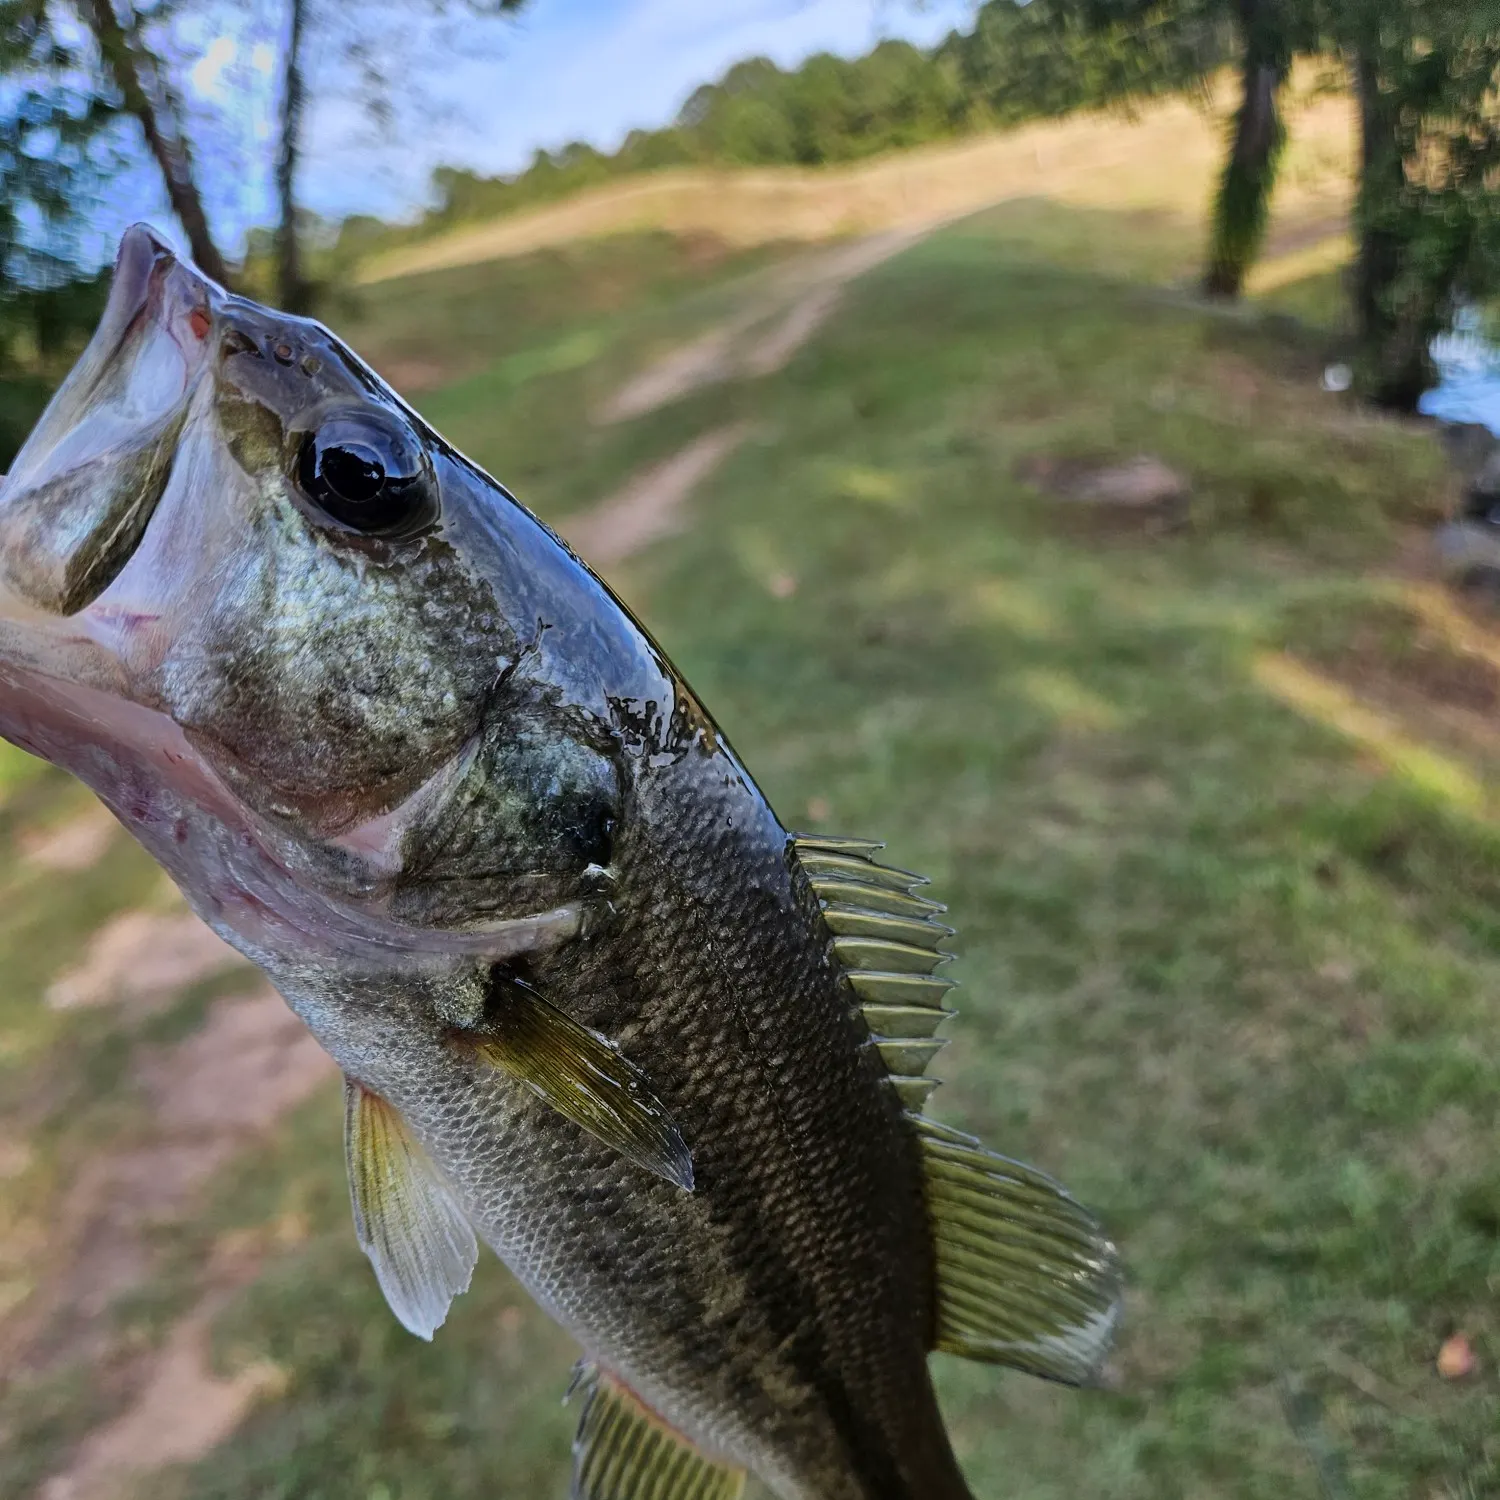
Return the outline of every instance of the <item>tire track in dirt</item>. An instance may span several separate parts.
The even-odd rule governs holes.
[[[836,310],[849,284],[942,226],[934,223],[872,235],[803,258],[781,272],[769,291],[703,335],[663,355],[627,382],[602,407],[596,419],[605,425],[641,417],[716,383],[773,375],[816,335]],[[606,570],[685,525],[684,510],[691,495],[746,438],[751,426],[742,422],[725,425],[697,438],[670,457],[642,470],[606,499],[563,524],[568,539],[588,561]]]
[[[629,380],[601,408],[596,419],[604,425],[638,418],[711,385],[736,379],[765,377],[781,369],[817,333],[837,307],[848,284],[941,227],[941,222],[876,234],[799,258],[776,275],[769,290],[731,317],[690,342],[668,352]]]
[[[565,524],[569,542],[596,567],[609,568],[681,528],[686,502],[694,490],[727,459],[749,433],[748,423],[735,423],[710,431],[665,460],[641,472],[605,500]]]

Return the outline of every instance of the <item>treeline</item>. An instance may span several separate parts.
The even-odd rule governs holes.
[[[890,40],[855,60],[820,53],[789,72],[764,57],[740,62],[718,81],[695,90],[670,127],[632,131],[616,152],[605,154],[583,141],[536,154],[525,171],[493,178],[446,166],[433,173],[434,206],[419,224],[394,232],[373,219],[355,218],[344,225],[343,248],[350,252],[429,234],[435,229],[517,212],[620,177],[672,166],[817,166],[844,162],[1114,101],[1191,87],[1232,56],[1233,35],[1228,24],[1208,16],[1185,22],[1099,29],[1058,15],[1044,3],[991,0],[979,10],[972,32],[951,35],[931,52]]]

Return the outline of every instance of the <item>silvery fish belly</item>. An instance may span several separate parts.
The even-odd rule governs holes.
[[[607,588],[507,492],[448,446],[324,327],[226,295],[139,227],[125,236],[103,322],[0,487],[0,734],[84,779],[175,879],[200,915],[262,968],[344,1071],[348,1167],[356,1233],[397,1319],[430,1339],[466,1286],[483,1241],[584,1348],[572,1493],[587,1500],[696,1500],[737,1495],[749,1470],[784,1500],[957,1500],[967,1494],[930,1389],[927,1355],[941,1349],[1078,1385],[1096,1380],[1118,1313],[1117,1257],[1092,1217],[1052,1181],[925,1117],[947,1004],[941,909],[869,842],[789,835],[672,666]]]

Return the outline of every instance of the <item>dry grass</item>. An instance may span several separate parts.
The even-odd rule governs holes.
[[[522,254],[577,239],[651,229],[682,235],[711,234],[740,247],[787,239],[814,240],[940,223],[1007,199],[1036,196],[1079,207],[1163,211],[1191,223],[1200,220],[1221,157],[1225,93],[1222,89],[1211,112],[1177,100],[1152,105],[1131,118],[1118,114],[1083,114],[1002,133],[895,154],[846,168],[667,169],[583,192],[558,204],[463,228],[370,259],[358,279],[365,283]],[[1352,116],[1347,99],[1303,91],[1293,109],[1293,137],[1279,198],[1282,210],[1297,213],[1311,206],[1337,212],[1347,199],[1353,148]]]

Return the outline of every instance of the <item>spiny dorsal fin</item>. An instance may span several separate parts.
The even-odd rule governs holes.
[[[954,982],[933,972],[950,957],[941,947],[954,930],[937,919],[944,906],[917,894],[915,888],[926,883],[923,877],[879,864],[873,856],[884,846],[869,840],[794,834],[792,849],[818,898],[837,958],[858,998],[874,1046],[881,1055],[905,1109],[919,1115],[936,1082],[923,1076],[930,1060],[945,1043],[934,1034],[951,1013],[943,999]]]
[[[745,1471],[709,1460],[613,1377],[592,1366],[582,1366],[575,1378],[574,1389],[584,1389],[585,1403],[574,1442],[571,1500],[738,1500],[745,1485]]]
[[[349,1079],[345,1079],[345,1142],[348,1173],[357,1240],[374,1267],[377,1279],[395,1316],[409,1331],[428,1341],[445,1319],[452,1300],[467,1289],[477,1260],[477,1242],[472,1228],[398,1112],[381,1097]]]
[[[1117,1252],[1092,1215],[1045,1174],[990,1152],[971,1136],[923,1118],[915,1120],[926,1167],[926,1193],[936,1252],[938,1305],[937,1349],[1073,1385],[1096,1384],[1119,1316],[1122,1279]]]
[[[691,1155],[678,1129],[641,1070],[621,1054],[611,1041],[576,1022],[525,983],[509,981],[500,1002],[488,1011],[484,1029],[462,1038],[484,1061],[517,1078],[576,1125],[632,1161],[689,1192],[694,1184]]]

